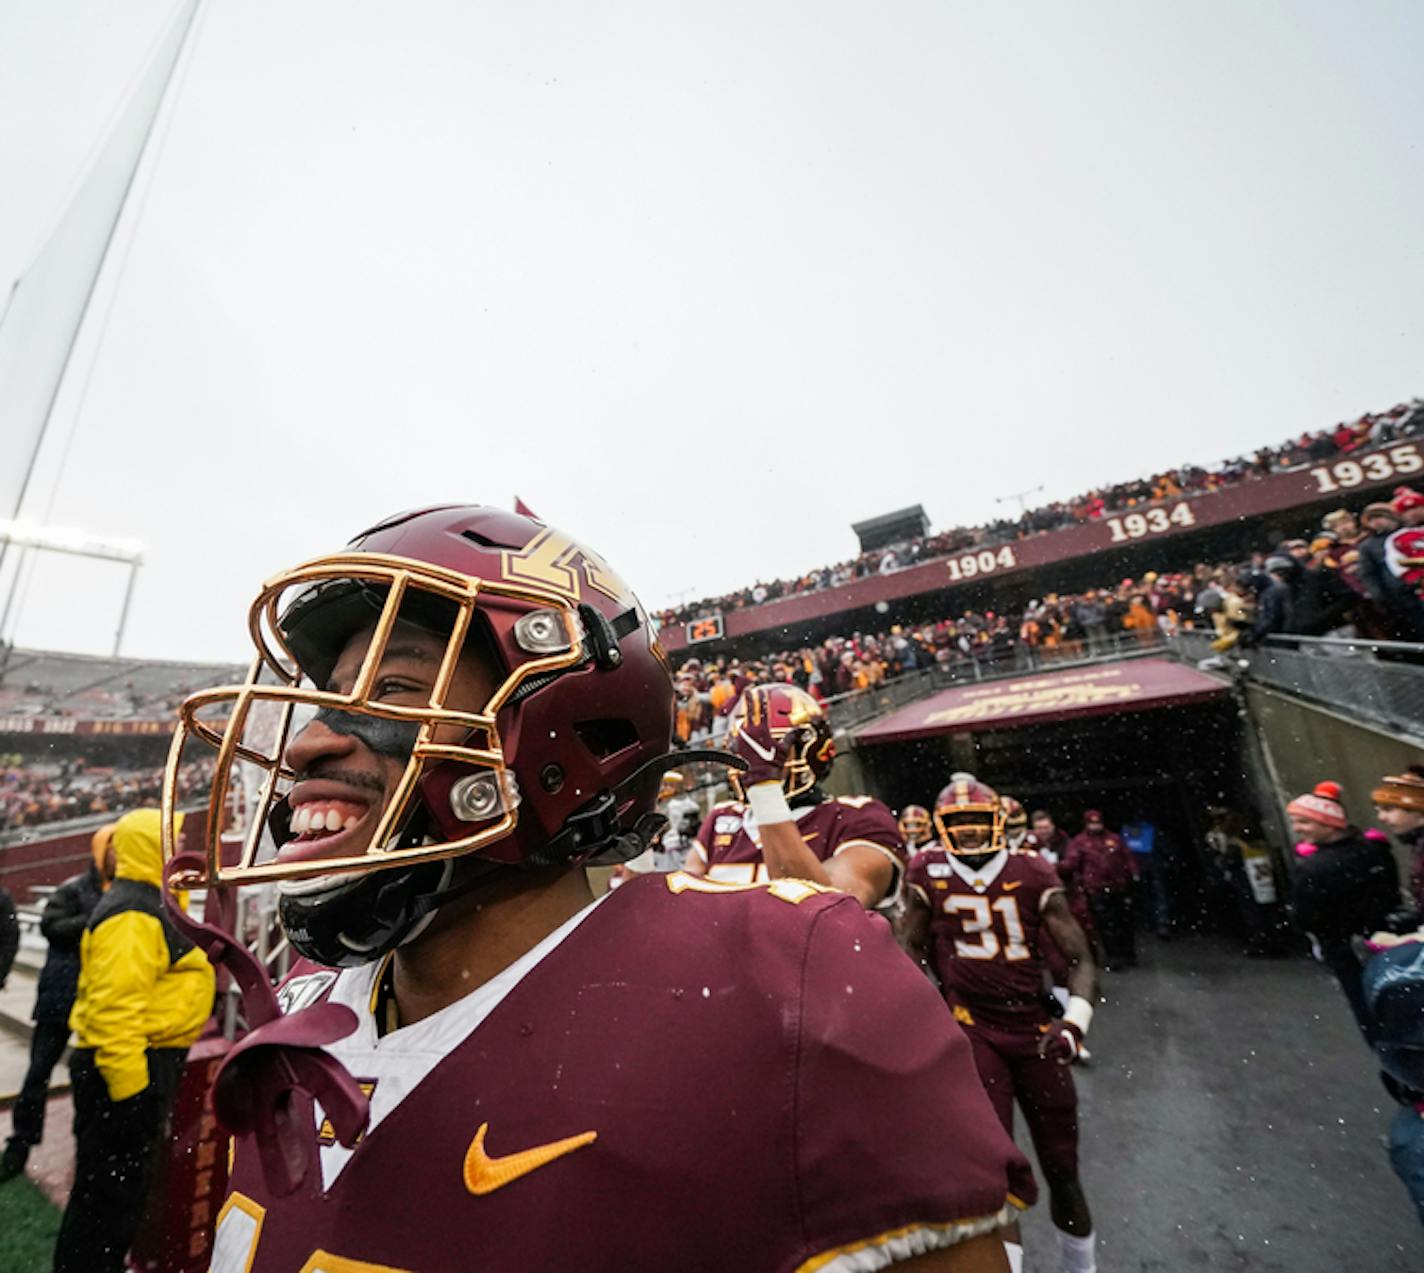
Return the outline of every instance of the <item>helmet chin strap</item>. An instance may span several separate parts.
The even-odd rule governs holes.
[[[415,919],[412,927],[397,943],[397,947],[405,946],[415,940],[430,926],[440,908],[483,887],[505,868],[499,864],[482,861],[475,857],[446,860],[438,886],[429,892],[415,894],[408,911]],[[462,875],[466,877],[456,882],[456,878]]]

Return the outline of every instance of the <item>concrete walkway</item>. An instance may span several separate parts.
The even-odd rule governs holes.
[[[1252,1273],[1333,1273],[1346,1268],[1388,1273],[1424,1270],[1424,1236],[1404,1189],[1390,1169],[1383,1137],[1396,1106],[1388,1099],[1335,983],[1319,966],[1302,959],[1258,962],[1241,958],[1215,940],[1195,938],[1164,944],[1145,938],[1142,968],[1103,977],[1105,997],[1092,1029],[1093,1065],[1077,1074],[1082,1112],[1081,1166],[1099,1237],[1098,1262],[1103,1273],[1176,1273],[1184,1269],[1243,1270]],[[1045,1204],[1025,1221],[1026,1271],[1057,1270],[1057,1248]]]

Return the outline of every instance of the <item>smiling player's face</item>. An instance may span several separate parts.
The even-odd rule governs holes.
[[[351,711],[312,720],[288,743],[283,761],[297,776],[288,798],[293,836],[279,850],[279,860],[289,861],[346,856],[364,852],[407,766],[415,726]],[[372,684],[371,701],[407,707],[428,707],[446,647],[446,638],[403,621],[395,626]],[[450,708],[480,712],[496,689],[497,677],[486,661],[468,650],[461,658],[443,702]],[[360,671],[374,631],[374,623],[353,635],[344,647],[323,690],[350,693]],[[459,743],[463,730],[445,725],[435,733],[435,742]]]

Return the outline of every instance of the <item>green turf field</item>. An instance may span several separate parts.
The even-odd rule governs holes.
[[[51,1267],[54,1241],[62,1215],[26,1177],[16,1177],[0,1185],[0,1269],[7,1273],[41,1273]]]

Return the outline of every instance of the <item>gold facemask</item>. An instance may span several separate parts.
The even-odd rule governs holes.
[[[208,808],[205,873],[182,883],[237,884],[361,872],[445,859],[482,849],[508,835],[518,822],[518,792],[501,743],[496,716],[524,684],[585,662],[586,640],[581,619],[566,597],[536,584],[495,583],[423,562],[382,554],[348,553],[316,559],[268,581],[249,611],[249,628],[257,653],[244,684],[203,689],[182,703],[164,780],[162,801],[164,858],[176,853],[177,775],[185,743],[197,739],[218,752]],[[414,725],[417,730],[409,758],[363,850],[343,856],[287,861],[262,856],[262,839],[274,807],[297,777],[283,759],[298,713],[324,709]],[[294,600],[313,596],[312,589],[346,583],[360,585],[375,617],[374,630],[349,693],[319,689],[307,680],[282,621]],[[445,645],[428,703],[419,706],[397,705],[372,699],[378,672],[403,608],[439,608]],[[445,700],[478,608],[522,613],[514,623],[515,640],[528,656],[500,681],[480,711],[447,707]],[[417,782],[435,765],[453,761],[471,770],[452,787],[451,804],[474,829],[458,838],[397,846],[418,798]],[[258,787],[248,810],[249,826],[234,862],[221,843],[226,816],[243,792],[238,766]]]
[[[994,802],[957,805],[935,810],[933,819],[942,847],[951,854],[962,856],[975,856],[995,853],[1006,846],[1004,813],[1001,804]],[[959,848],[952,833],[956,829],[978,828],[986,835],[981,845],[971,848]],[[965,818],[962,822],[950,821],[957,818]]]

